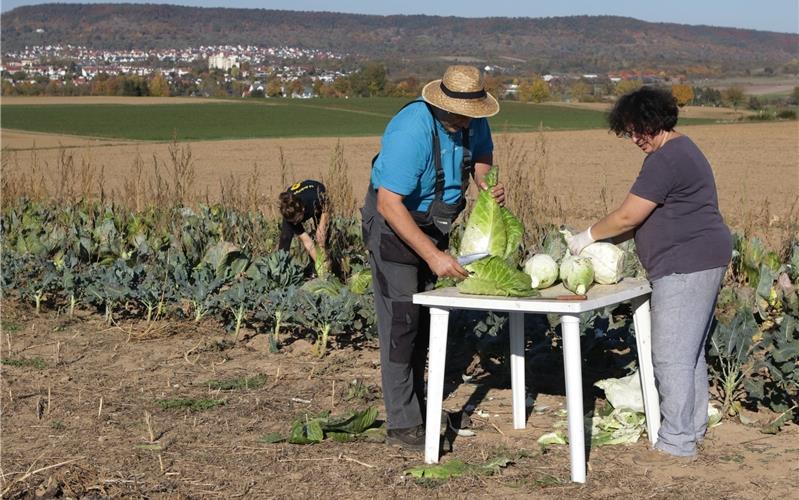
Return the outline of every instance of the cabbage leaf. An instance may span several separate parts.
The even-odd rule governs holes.
[[[537,291],[532,288],[530,276],[510,265],[501,257],[492,256],[469,264],[466,268],[473,274],[456,286],[461,293],[470,294],[524,297],[538,295]]]

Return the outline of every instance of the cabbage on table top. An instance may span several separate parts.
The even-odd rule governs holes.
[[[467,221],[461,242],[459,252],[461,256],[484,252],[488,252],[490,257],[479,260],[465,267],[471,273],[470,277],[456,285],[462,293],[472,294],[522,297],[536,295],[536,291],[532,288],[530,276],[516,268],[516,264],[520,257],[524,228],[520,221],[507,209],[501,206],[491,195],[491,191],[498,181],[498,169],[494,165],[485,176],[487,189],[481,191]]]
[[[531,280],[529,275],[512,267],[502,258],[493,256],[476,261],[465,268],[472,273],[470,277],[458,283],[457,288],[462,293],[469,294],[523,297],[538,295],[537,291],[531,287]]]

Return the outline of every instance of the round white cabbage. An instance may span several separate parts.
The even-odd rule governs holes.
[[[560,278],[566,288],[576,294],[582,295],[587,292],[594,280],[594,271],[591,260],[586,257],[568,255],[563,258],[560,267]]]
[[[623,278],[624,262],[624,252],[614,244],[603,242],[597,242],[587,246],[580,252],[580,256],[589,258],[592,263],[594,271],[594,279],[597,283],[604,284],[614,284],[618,282]]]
[[[527,260],[524,266],[524,270],[531,278],[532,288],[539,289],[543,289],[552,286],[558,278],[559,272],[558,265],[550,255],[541,253],[534,255]]]

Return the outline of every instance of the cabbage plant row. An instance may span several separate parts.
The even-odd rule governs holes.
[[[373,301],[361,250],[347,236],[355,231],[340,231],[330,244],[337,251],[340,275],[308,280],[314,270],[305,260],[274,250],[275,223],[218,207],[183,208],[172,211],[169,218],[157,212],[136,213],[120,208],[87,203],[71,206],[49,206],[23,200],[2,212],[2,294],[15,296],[35,307],[37,313],[43,308],[55,309],[72,316],[77,308],[95,310],[109,322],[125,319],[142,319],[149,323],[157,319],[184,319],[197,322],[213,317],[238,335],[243,326],[269,333],[272,347],[278,348],[281,332],[293,331],[316,339],[319,354],[324,354],[328,335],[372,335],[374,324]],[[354,221],[336,220],[334,226],[358,227]]]
[[[375,335],[375,318],[367,260],[357,219],[337,218],[330,222],[328,251],[333,265],[332,273],[315,272],[304,254],[291,255],[275,251],[279,222],[265,219],[261,214],[235,212],[219,206],[136,212],[120,207],[85,202],[72,205],[41,204],[21,199],[3,208],[0,229],[3,298],[13,297],[39,311],[47,309],[73,316],[78,309],[97,312],[109,322],[133,319],[149,323],[159,319],[193,321],[216,320],[238,337],[242,327],[267,335],[275,350],[288,335],[308,337],[316,343],[318,355],[324,355],[330,339],[354,340]],[[780,253],[768,251],[758,239],[736,235],[734,257],[718,302],[717,321],[709,343],[713,380],[726,414],[734,415],[745,406],[765,406],[779,413],[776,425],[798,417],[799,377],[799,243],[794,242]],[[633,331],[629,308],[589,313],[583,320],[585,362],[592,363],[592,351],[617,349],[622,345],[634,349]],[[463,311],[452,314],[450,331],[474,339],[478,351],[506,357],[506,319],[502,314]],[[526,254],[548,254],[559,260],[566,251],[562,235],[554,226],[541,242],[524,241],[512,263],[520,268]],[[559,350],[557,322],[526,320],[530,340],[556,339],[534,344],[532,356]],[[624,276],[642,275],[630,241],[620,247],[626,253]],[[453,234],[453,252],[457,252],[465,230],[461,225]],[[610,332],[624,332],[609,342]]]

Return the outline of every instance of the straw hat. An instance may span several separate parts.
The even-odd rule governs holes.
[[[485,91],[483,76],[479,70],[473,66],[455,65],[447,68],[443,78],[432,81],[425,85],[422,91],[423,100],[430,104],[449,112],[473,118],[480,118],[493,116],[499,112],[499,104],[493,96]]]

